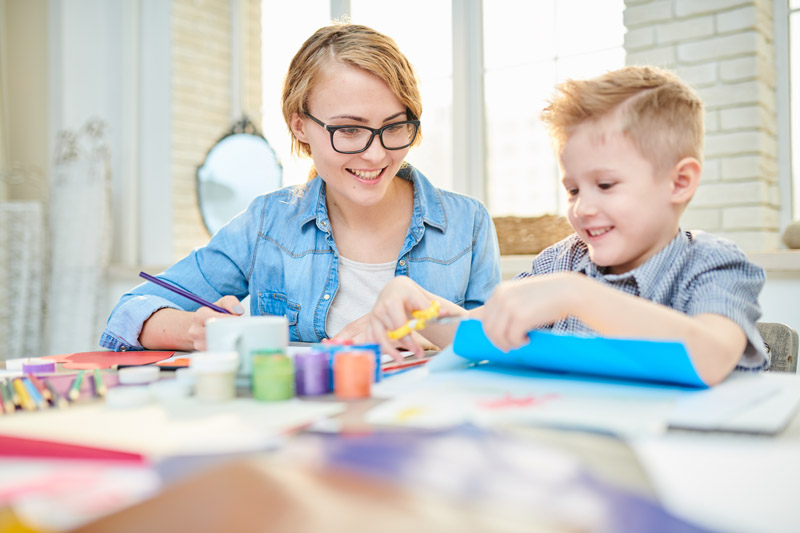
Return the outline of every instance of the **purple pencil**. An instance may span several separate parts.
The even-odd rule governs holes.
[[[186,298],[202,306],[208,307],[220,313],[231,314],[229,311],[216,305],[206,301],[190,292],[187,291],[168,282],[148,274],[144,272],[140,272],[139,276],[147,280]]]

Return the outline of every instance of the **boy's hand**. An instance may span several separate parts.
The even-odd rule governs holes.
[[[538,327],[553,323],[569,315],[575,295],[579,292],[578,287],[584,277],[570,272],[538,276],[500,283],[496,288],[484,307],[472,311],[472,316],[482,321],[484,331],[489,340],[500,349],[506,351],[519,347],[529,342],[528,332]]]

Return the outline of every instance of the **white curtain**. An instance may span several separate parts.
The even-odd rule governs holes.
[[[77,132],[65,131],[60,133],[57,147],[55,171],[50,190],[50,283],[46,309],[49,338],[48,354],[56,354],[96,350],[105,319],[105,272],[109,261],[110,237],[111,233],[109,200],[110,159],[105,130],[105,123],[99,120],[91,120]]]
[[[42,326],[43,266],[45,262],[42,206],[40,202],[0,202],[0,359],[36,356],[42,354]]]

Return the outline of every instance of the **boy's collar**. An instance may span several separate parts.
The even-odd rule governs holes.
[[[616,282],[632,278],[637,284],[640,296],[647,297],[649,289],[658,278],[660,272],[669,266],[676,263],[689,246],[692,239],[691,232],[683,231],[679,228],[677,235],[663,248],[643,264],[636,268],[621,274],[608,273],[606,267],[600,267],[591,261],[588,251],[577,265],[575,269],[591,277],[601,277],[611,282]]]

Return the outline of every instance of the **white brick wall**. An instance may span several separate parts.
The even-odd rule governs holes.
[[[232,126],[231,115],[231,13],[229,0],[173,0],[172,21],[172,163],[173,185],[173,247],[176,260],[182,258],[194,248],[206,243],[209,238],[198,209],[196,187],[196,172],[211,147]],[[243,110],[260,128],[261,100],[261,77],[260,0],[246,0],[241,4],[245,12],[242,17],[245,32]]]
[[[696,89],[706,105],[706,138],[704,171],[700,189],[681,220],[685,228],[710,231],[731,239],[747,250],[766,250],[779,248],[779,221],[780,199],[777,186],[776,96],[775,91],[776,78],[772,34],[772,4],[770,0],[626,0],[625,21],[627,32],[625,43],[628,64],[652,64],[672,69]]]

